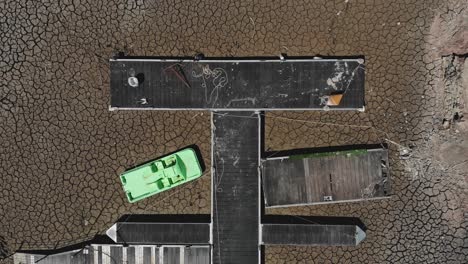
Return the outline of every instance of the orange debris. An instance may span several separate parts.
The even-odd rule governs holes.
[[[330,95],[328,98],[327,105],[330,106],[336,106],[340,104],[341,100],[342,100],[343,94],[337,94],[333,95]]]

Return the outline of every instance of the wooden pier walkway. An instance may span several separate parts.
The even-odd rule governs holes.
[[[238,263],[247,263],[252,264],[259,263],[260,258],[259,243],[260,202],[259,163],[259,114],[252,112],[213,112],[212,116],[213,128],[213,161],[214,171],[212,175],[212,212],[213,264]]]
[[[334,94],[343,94],[342,98],[338,105],[330,105],[325,108],[343,110],[364,109],[364,59],[292,59],[282,60],[278,59],[256,60],[247,59],[237,60],[208,60],[146,59],[126,57],[111,60],[111,109],[152,109],[179,110],[183,109],[232,111],[241,110],[300,110],[324,109],[327,104],[327,97]]]
[[[341,153],[332,153],[332,155],[313,154],[309,157],[280,157],[263,160],[262,165],[263,186],[265,194],[266,207],[298,205],[370,199],[388,197],[390,192],[390,184],[388,172],[388,162],[387,149],[372,149],[370,150],[361,150]]]

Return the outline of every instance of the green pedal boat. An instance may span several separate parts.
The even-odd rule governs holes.
[[[197,156],[195,152],[192,148],[187,148],[170,155],[164,157],[147,163],[127,171],[120,175],[124,190],[129,202],[133,203],[153,195],[173,188],[177,186],[198,178],[202,175],[202,170]]]

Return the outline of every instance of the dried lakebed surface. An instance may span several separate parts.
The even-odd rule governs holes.
[[[193,2],[163,1],[6,1],[0,1],[1,46],[0,67],[0,153],[2,182],[0,190],[0,254],[5,256],[20,248],[47,248],[81,241],[105,230],[123,213],[210,213],[210,174],[193,183],[131,205],[126,202],[117,175],[127,168],[190,144],[198,144],[209,168],[210,146],[210,121],[208,112],[109,111],[109,77],[108,60],[115,51],[124,51],[130,55],[152,55],[183,56],[202,52],[208,56],[263,56],[284,53],[291,55],[364,55],[366,59],[366,111],[362,113],[350,112],[276,112],[267,114],[266,147],[271,150],[348,144],[386,143],[390,146],[394,196],[389,200],[270,210],[267,213],[291,213],[305,215],[339,215],[360,217],[368,228],[366,240],[357,247],[306,247],[278,246],[266,248],[266,263],[462,263],[468,258],[467,237],[467,171],[468,129],[463,115],[466,110],[466,28],[467,6],[461,1],[320,1],[197,1]]]

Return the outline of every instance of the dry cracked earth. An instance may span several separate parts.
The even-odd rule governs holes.
[[[386,143],[390,150],[393,196],[385,200],[268,210],[272,214],[322,215],[359,217],[367,226],[367,239],[357,247],[308,247],[276,246],[266,247],[266,263],[468,263],[468,123],[463,115],[468,111],[468,30],[468,5],[466,1],[359,0],[320,1],[166,1],[162,0],[96,1],[42,1],[0,0],[0,232],[0,255],[4,263],[11,263],[9,255],[18,249],[49,248],[82,241],[104,231],[122,214],[141,213],[210,213],[210,178],[208,173],[197,181],[135,204],[126,203],[117,175],[127,168],[188,145],[198,144],[205,159],[206,166],[210,167],[210,114],[204,112],[109,111],[109,58],[119,50],[134,55],[190,56],[201,52],[208,56],[273,56],[283,52],[293,56],[317,54],[335,56],[364,55],[366,59],[366,112],[276,112],[266,114],[266,147],[271,150],[337,145]]]

